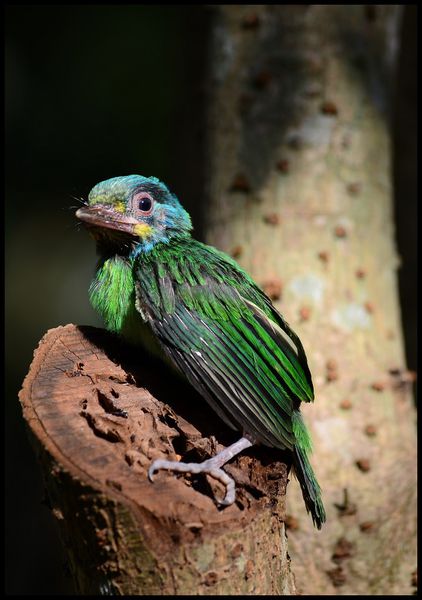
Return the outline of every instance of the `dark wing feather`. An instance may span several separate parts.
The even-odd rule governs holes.
[[[225,329],[226,322],[220,322],[203,317],[180,305],[174,313],[152,323],[152,327],[165,350],[181,370],[227,424],[236,429],[241,429],[267,445],[292,449],[294,442],[291,421],[291,403],[286,399],[284,410],[274,398],[284,396],[283,389],[277,389],[276,378],[265,375],[266,368],[260,356],[248,343],[243,343],[241,333],[232,327]]]
[[[256,320],[273,340],[283,353],[287,356],[294,367],[297,375],[301,382],[303,393],[299,395],[300,401],[306,402],[313,401],[314,397],[314,391],[312,379],[303,345],[297,335],[291,329],[282,316],[281,316],[271,304],[271,319],[264,311],[264,310],[252,302],[245,299],[246,303],[253,313]]]

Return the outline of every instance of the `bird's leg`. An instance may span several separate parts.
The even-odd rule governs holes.
[[[194,474],[202,473],[207,474],[221,482],[226,488],[226,493],[224,499],[217,502],[224,507],[233,504],[235,497],[235,482],[221,467],[231,459],[245,449],[253,445],[253,442],[243,436],[241,439],[226,448],[213,457],[200,463],[187,463],[158,459],[153,462],[148,471],[148,477],[152,482],[155,473],[159,470],[163,469]]]

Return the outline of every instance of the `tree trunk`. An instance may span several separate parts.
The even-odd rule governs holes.
[[[224,6],[217,10],[211,62],[213,71],[208,163],[210,172],[206,221],[207,242],[232,254],[267,292],[304,342],[316,388],[316,404],[302,407],[314,441],[313,465],[322,488],[328,518],[321,532],[314,531],[305,510],[297,482],[288,487],[289,551],[300,594],[411,594],[416,565],[416,467],[415,414],[411,391],[412,374],[406,372],[397,290],[398,257],[395,250],[392,216],[391,137],[389,126],[390,85],[394,67],[400,11],[397,6]]]
[[[233,432],[229,431],[188,384],[179,379],[162,364],[153,361],[137,349],[122,345],[116,337],[99,329],[66,325],[49,331],[40,343],[20,394],[23,411],[43,471],[48,501],[59,526],[77,591],[82,594],[128,595],[217,594],[294,594],[295,590],[287,552],[283,519],[288,470],[281,452],[275,453],[264,449],[245,452],[225,468],[237,481],[236,504],[219,510],[212,498],[223,493],[210,479],[175,477],[163,472],[156,476],[155,484],[148,482],[147,468],[155,458],[204,460],[222,448],[213,435],[225,444],[233,440]]]

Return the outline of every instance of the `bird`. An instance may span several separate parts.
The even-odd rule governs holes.
[[[99,259],[89,290],[90,303],[101,316],[107,329],[132,342],[147,345],[177,368],[229,427],[241,434],[240,439],[202,463],[188,463],[158,459],[151,464],[148,473],[150,481],[160,469],[182,473],[205,473],[221,481],[225,487],[225,497],[217,502],[222,508],[235,502],[235,483],[222,467],[237,454],[257,444],[290,452],[293,471],[300,485],[306,509],[318,530],[326,520],[321,490],[309,459],[312,449],[311,437],[302,417],[300,404],[314,401],[314,387],[303,344],[269,298],[233,258],[221,251],[193,238],[191,217],[173,192],[158,178],[139,175],[124,175],[101,181],[90,190],[87,202],[76,211],[76,216],[86,227],[96,242]]]

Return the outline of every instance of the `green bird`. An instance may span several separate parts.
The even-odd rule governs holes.
[[[89,194],[88,203],[77,210],[76,215],[89,229],[96,241],[100,259],[89,292],[91,304],[101,315],[108,330],[119,333],[129,341],[155,345],[185,376],[228,426],[242,433],[241,439],[210,459],[198,464],[163,460],[154,461],[149,470],[149,479],[160,469],[194,473],[208,473],[226,486],[226,494],[220,505],[231,505],[235,499],[235,483],[221,467],[245,448],[258,444],[291,451],[293,468],[300,485],[306,507],[318,529],[326,519],[320,488],[308,458],[311,451],[311,439],[300,413],[300,401],[311,402],[314,398],[312,379],[302,343],[264,293],[244,270],[228,255],[191,237],[191,218],[173,193],[157,178],[130,175],[108,179],[97,184]]]

